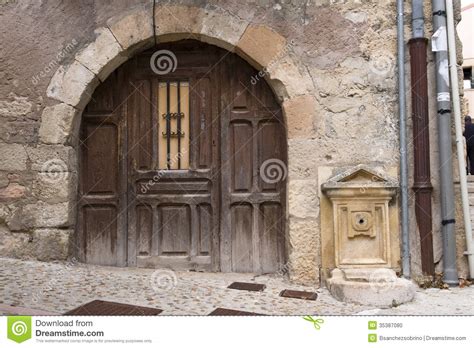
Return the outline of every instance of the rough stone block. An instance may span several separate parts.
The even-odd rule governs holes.
[[[221,11],[217,12],[208,11],[203,19],[201,31],[202,36],[201,41],[213,44],[226,49],[233,52],[235,47],[248,26],[248,22],[239,18],[240,17],[230,15]]]
[[[7,100],[0,100],[0,117],[4,117],[6,118],[24,116],[32,111],[33,105],[30,100],[26,97],[19,96],[13,93],[10,93]]]
[[[316,219],[302,219],[290,218],[288,235],[290,248],[289,252],[290,272],[290,276],[292,281],[302,284],[314,286],[319,284],[319,263],[320,257],[319,226]]]
[[[80,52],[76,55],[75,59],[85,66],[88,69],[98,76],[101,81],[105,80],[109,74],[113,71],[120,65],[127,60],[127,57],[121,54],[123,50],[122,48],[113,35],[109,28],[100,28],[95,31],[96,36],[95,41],[92,42]]]
[[[284,50],[286,43],[286,39],[278,33],[263,25],[249,25],[237,44],[236,51],[241,54],[250,61],[258,68],[267,67],[277,60],[281,58],[280,53]]]
[[[302,69],[298,68],[289,55],[285,53],[270,64],[266,70],[270,80],[274,80],[280,81],[280,84],[275,84],[274,82],[270,81],[269,82],[272,87],[276,85],[274,89],[276,94],[282,99],[291,98],[300,95],[310,94],[314,89],[311,78],[307,72]]]
[[[8,171],[22,171],[27,169],[27,161],[28,157],[24,146],[19,144],[12,144],[0,143],[0,162],[1,170]]]
[[[0,224],[0,255],[3,257],[8,257],[26,259],[37,259],[42,261],[65,260],[69,256],[70,244],[73,232],[72,230],[48,229],[40,229],[36,230],[32,233],[20,232],[12,232]]]
[[[77,130],[75,128],[76,120],[79,116],[77,110],[69,105],[62,103],[51,107],[46,107],[43,111],[41,119],[41,124],[39,130],[39,135],[40,141],[46,144],[63,144],[70,143]]]
[[[298,252],[294,252],[290,258],[290,272],[289,274],[291,282],[303,285],[315,287],[320,287],[319,276],[319,269],[315,266],[317,259],[311,254],[306,254]]]
[[[38,145],[40,146],[27,148],[28,155],[31,161],[31,169],[35,171],[50,173],[52,178],[56,173],[69,172],[76,172],[76,155],[74,150],[71,146],[53,145]]]
[[[314,122],[317,115],[315,114],[316,106],[316,101],[314,97],[309,95],[307,96],[300,96],[286,100],[283,104],[283,108],[287,125],[288,133],[288,138],[306,138],[315,136],[314,126]]]
[[[156,34],[160,42],[167,41],[166,39],[162,40],[159,36],[174,34],[187,33],[189,39],[199,39],[199,35],[201,31],[203,17],[206,15],[202,8],[187,6],[157,6],[155,10],[155,26]]]
[[[23,259],[30,258],[34,253],[34,245],[30,242],[31,238],[31,233],[23,233],[17,232],[13,233],[8,230],[4,225],[0,225],[0,255],[3,257],[21,258]]]
[[[317,218],[319,213],[319,205],[317,181],[314,179],[310,179],[306,180],[289,180],[289,213],[290,217],[305,218]]]
[[[303,253],[308,254],[319,255],[320,250],[319,235],[319,224],[317,219],[305,219],[289,218],[289,242],[293,250]]]
[[[20,185],[17,183],[10,183],[8,186],[0,189],[0,202],[9,202],[18,200],[24,197],[26,192],[26,188],[24,186]]]
[[[30,230],[34,225],[34,220],[32,216],[23,213],[23,207],[12,204],[7,205],[3,205],[0,210],[0,220],[3,220],[10,231],[23,231]]]
[[[34,196],[41,201],[49,203],[56,203],[67,202],[73,199],[76,191],[76,175],[70,172],[44,173],[39,172],[33,182],[32,191]]]
[[[56,72],[51,80],[47,90],[47,96],[54,99],[72,106],[81,111],[88,103],[94,90],[99,83],[99,78],[93,73],[79,62],[75,60],[70,66],[61,66]]]
[[[126,13],[121,15],[120,18],[112,18],[107,22],[108,26],[116,39],[128,55],[133,54],[133,52],[144,48],[154,43],[154,36],[152,18],[150,15],[150,10],[143,8],[135,8]]]
[[[42,202],[39,202],[35,204],[27,204],[23,209],[23,216],[29,216],[32,218],[34,226],[39,228],[44,227],[68,227],[73,224],[71,210],[71,205],[69,202],[53,204],[50,204]]]
[[[8,177],[8,173],[4,172],[0,172],[0,188],[4,188],[4,187],[8,186],[8,185],[10,181]]]
[[[333,270],[331,278],[327,280],[327,285],[330,292],[338,301],[350,302],[358,304],[381,307],[385,308],[398,305],[412,301],[415,295],[416,287],[411,281],[397,277],[394,271],[390,269],[382,269],[363,269],[343,270],[337,269]]]
[[[62,260],[66,260],[69,254],[71,236],[73,232],[71,230],[49,229],[38,229],[33,232],[33,236],[34,250],[36,259],[43,261]]]

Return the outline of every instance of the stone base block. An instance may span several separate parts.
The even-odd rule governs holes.
[[[44,261],[50,261],[65,260],[69,257],[70,247],[73,231],[68,229],[38,229],[31,232],[11,232],[3,226],[0,226],[0,257],[4,257],[26,259]]]
[[[337,269],[333,270],[331,278],[327,280],[327,286],[331,294],[340,301],[385,308],[401,304],[412,301],[415,295],[416,287],[411,281],[397,277],[395,272],[390,269],[378,268],[372,269],[344,269],[346,270]]]

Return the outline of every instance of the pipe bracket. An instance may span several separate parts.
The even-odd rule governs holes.
[[[447,15],[446,11],[439,10],[437,11],[436,11],[432,13],[434,17],[435,16],[441,16],[446,17]]]
[[[443,226],[445,226],[449,224],[455,224],[455,219],[450,219],[448,220],[442,220],[442,222],[441,222]]]
[[[444,115],[443,114],[451,113],[451,110],[449,109],[440,109],[439,111],[438,109],[438,114]]]

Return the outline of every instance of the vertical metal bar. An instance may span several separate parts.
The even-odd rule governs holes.
[[[171,160],[170,159],[170,142],[171,138],[170,119],[170,82],[168,81],[166,82],[167,92],[167,97],[166,95],[167,100],[167,104],[166,125],[166,132],[167,152],[167,169],[170,169]]]
[[[469,198],[468,194],[466,172],[465,170],[466,166],[464,154],[464,149],[461,122],[461,109],[459,91],[458,70],[456,52],[456,26],[454,20],[453,0],[446,0],[448,44],[448,52],[450,68],[450,73],[452,89],[452,101],[456,134],[456,141],[459,170],[461,194],[462,200],[464,226],[465,230],[467,251],[464,253],[468,258],[468,262],[470,273],[470,278],[474,279],[474,250],[471,219],[470,215]]]
[[[178,103],[177,112],[177,129],[178,139],[177,137],[178,145],[178,169],[181,169],[181,110],[180,105],[181,107],[180,88],[180,81],[178,81],[177,84],[177,99]]]
[[[411,274],[410,263],[409,225],[408,196],[408,167],[407,144],[406,109],[406,96],[405,73],[405,50],[404,27],[404,4],[403,0],[397,0],[397,43],[398,87],[398,95],[400,138],[400,174],[401,196],[401,218],[402,240],[402,264],[403,276],[409,279]]]

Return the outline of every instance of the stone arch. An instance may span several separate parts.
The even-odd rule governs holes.
[[[311,79],[307,73],[301,71],[289,53],[292,43],[265,25],[255,25],[218,9],[212,10],[194,7],[158,5],[155,16],[157,18],[156,29],[153,31],[153,21],[146,8],[138,8],[130,11],[118,18],[111,18],[106,26],[95,30],[95,39],[77,53],[72,63],[67,66],[61,66],[55,73],[47,89],[47,96],[64,105],[59,107],[65,109],[67,105],[80,112],[88,102],[92,93],[100,82],[105,80],[110,73],[137,52],[153,46],[155,42],[175,41],[186,38],[191,38],[206,42],[236,53],[246,60],[262,74],[258,78],[265,79],[283,104],[284,109],[286,103],[307,95],[313,88]],[[63,131],[69,121],[70,116],[65,120],[58,120]],[[40,141],[53,144],[52,139],[45,139],[40,133]],[[64,140],[64,134],[56,134],[57,141]],[[48,121],[48,116],[42,118],[42,124]],[[161,13],[164,19],[159,21]]]
[[[42,114],[39,132],[39,143],[46,145],[63,145],[75,147],[77,143],[81,112],[89,101],[94,90],[109,74],[135,54],[153,46],[155,42],[159,43],[191,38],[206,42],[236,53],[247,61],[261,73],[260,77],[266,80],[280,101],[288,130],[289,193],[292,185],[292,155],[290,140],[307,137],[312,127],[312,116],[316,109],[315,100],[311,92],[314,87],[308,73],[301,69],[290,53],[292,43],[267,26],[253,24],[218,8],[214,9],[182,6],[161,5],[156,8],[154,28],[149,9],[138,7],[108,21],[106,26],[95,30],[95,39],[77,53],[70,65],[59,67],[53,76],[47,90],[47,96],[57,103],[44,109]],[[301,275],[295,270],[292,278],[308,283],[318,278],[317,261],[313,259],[304,261],[302,266],[294,266],[290,253],[290,269],[304,268]],[[69,153],[61,158],[66,162],[64,172],[75,172],[77,167],[77,158]],[[299,203],[291,199],[291,192],[287,211],[289,216],[294,215],[298,220],[305,217],[297,211]],[[71,208],[70,215],[70,226],[74,224],[76,211]],[[301,185],[295,180],[296,191],[304,195]],[[293,244],[290,223],[289,232],[290,244]],[[294,258],[301,257],[305,252],[299,251]],[[69,193],[70,197],[75,197],[75,191]]]

